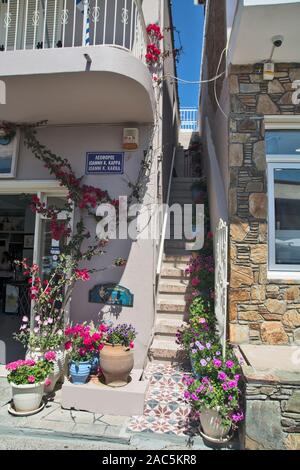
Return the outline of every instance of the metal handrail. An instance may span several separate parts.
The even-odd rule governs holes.
[[[176,147],[174,147],[170,171],[166,203],[166,209],[164,215],[163,221],[161,238],[158,258],[156,274],[160,279],[160,275],[164,250],[164,245],[167,227],[168,218],[169,214],[168,208],[169,204],[171,188],[173,172],[174,165],[175,161],[176,151]]]

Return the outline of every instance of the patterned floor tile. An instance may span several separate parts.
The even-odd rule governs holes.
[[[144,375],[149,381],[150,385],[147,397],[143,416],[133,417],[129,425],[128,429],[133,432],[150,432],[160,434],[172,434],[180,436],[191,436],[195,434],[197,430],[194,423],[191,420],[191,411],[189,406],[185,401],[183,397],[184,386],[182,382],[183,376],[189,372],[180,367],[167,364],[155,364],[149,365]]]

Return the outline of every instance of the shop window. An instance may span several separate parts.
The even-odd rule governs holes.
[[[268,175],[268,198],[269,202],[268,213],[269,245],[269,271],[296,272],[300,272],[300,131],[296,130],[294,131],[267,131],[266,136],[267,159]]]

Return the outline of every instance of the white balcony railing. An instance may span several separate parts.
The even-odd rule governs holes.
[[[122,48],[133,53],[135,57],[145,61],[147,35],[140,0],[0,0],[0,51],[7,51],[72,47],[83,46],[92,46],[107,45]]]
[[[182,131],[191,132],[195,131],[194,132],[198,131],[198,118],[199,112],[197,108],[181,108],[180,110],[181,130]]]

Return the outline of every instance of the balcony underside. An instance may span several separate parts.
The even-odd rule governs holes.
[[[243,7],[240,3],[235,19],[231,35],[228,56],[228,62],[234,64],[251,64],[261,62],[270,58],[272,47],[272,37],[276,35],[281,35],[285,38],[282,47],[278,48],[274,51],[273,60],[276,62],[300,62],[299,32],[300,4],[299,2],[290,3],[282,2],[283,4],[251,6]]]
[[[31,122],[46,119],[52,124],[103,123],[149,123],[154,121],[154,95],[151,76],[146,66],[140,61],[127,52],[119,49],[110,47],[97,47],[66,49],[5,52],[1,57],[0,79],[6,83],[6,104],[0,106],[0,119],[15,122]],[[88,53],[92,61],[90,66],[84,57],[83,53]]]

